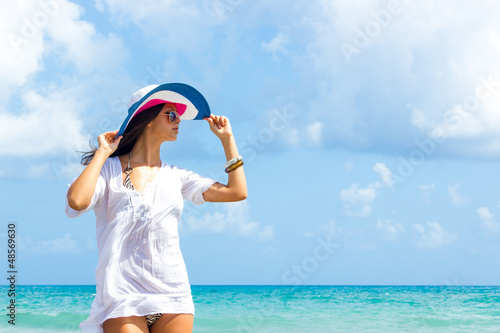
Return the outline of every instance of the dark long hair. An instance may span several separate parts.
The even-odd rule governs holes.
[[[130,121],[117,148],[109,157],[121,156],[130,152],[147,125],[158,115],[165,104],[159,104],[141,112]],[[93,158],[98,147],[93,146],[90,142],[89,146],[91,150],[83,153],[81,160],[81,164],[85,166],[88,165]]]

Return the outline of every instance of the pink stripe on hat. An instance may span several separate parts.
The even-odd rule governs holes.
[[[182,116],[186,110],[187,106],[184,104],[178,103],[174,103],[169,101],[158,99],[152,99],[145,104],[139,109],[135,112],[132,118],[136,116],[141,112],[151,107],[161,104],[170,103],[175,104],[177,112],[179,116]]]

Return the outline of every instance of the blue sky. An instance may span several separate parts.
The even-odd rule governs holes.
[[[180,224],[181,246],[192,284],[500,284],[500,182],[497,171],[500,151],[500,24],[495,16],[500,6],[496,1],[355,1],[277,1],[214,0],[159,1],[99,0],[92,2],[59,0],[8,2],[1,11],[0,120],[1,243],[4,248],[8,221],[17,223],[19,284],[95,284],[94,271],[96,264],[95,217],[92,212],[71,221],[63,214],[67,184],[82,171],[77,150],[84,150],[101,132],[117,129],[126,115],[126,103],[133,92],[148,84],[179,82],[191,84],[205,95],[214,113],[225,115],[230,119],[245,167],[250,194],[245,202],[195,205],[187,203]],[[204,121],[184,121],[178,141],[162,146],[162,160],[226,182],[223,148]]]

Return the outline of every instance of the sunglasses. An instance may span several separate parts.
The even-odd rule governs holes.
[[[166,113],[160,112],[159,115],[168,115],[169,117],[168,119],[170,123],[175,123],[179,118],[179,117],[176,111],[172,111],[168,112],[164,112]]]

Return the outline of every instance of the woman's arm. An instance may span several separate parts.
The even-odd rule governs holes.
[[[108,132],[102,134],[98,137],[99,147],[96,151],[94,157],[81,174],[73,183],[69,189],[67,194],[68,204],[73,210],[80,211],[86,209],[91,203],[92,197],[94,193],[98,177],[106,159],[116,150],[121,139],[121,136],[114,143],[113,141],[115,138],[118,131]]]
[[[215,183],[207,190],[203,194],[205,201],[212,202],[225,202],[240,201],[247,198],[247,185],[243,167],[242,165],[236,169],[228,173],[228,181],[227,185],[219,183]],[[227,161],[239,156],[236,144],[229,121],[227,117],[211,115],[210,118],[205,118],[209,123],[211,129],[214,133],[220,139],[224,149]]]

